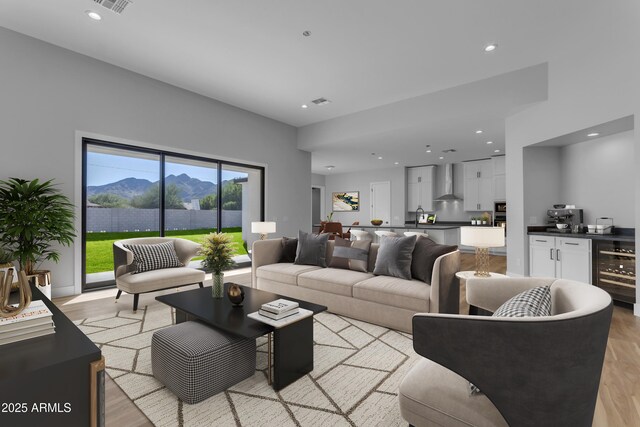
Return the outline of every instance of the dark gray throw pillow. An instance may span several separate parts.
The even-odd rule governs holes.
[[[292,263],[295,261],[298,243],[298,239],[292,238],[283,237],[281,241],[282,251],[281,256],[278,262],[281,263]]]
[[[414,279],[421,280],[430,285],[431,283],[433,267],[437,258],[447,253],[457,250],[457,246],[453,245],[441,245],[426,237],[419,237],[416,242],[412,257],[411,268],[411,274]]]
[[[322,267],[326,267],[326,251],[328,239],[331,234],[322,234],[318,235],[299,231],[297,249],[294,264],[303,265],[312,265]]]
[[[408,280],[411,280],[411,267],[412,255],[416,241],[416,235],[405,237],[395,237],[383,236],[382,235],[373,273],[376,275],[382,275],[396,277]]]
[[[354,270],[367,273],[369,252],[371,240],[350,241],[336,236],[332,257],[329,263],[329,267]]]

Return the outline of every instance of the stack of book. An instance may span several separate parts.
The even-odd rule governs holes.
[[[279,299],[277,300],[263,304],[259,312],[260,315],[268,318],[274,320],[280,320],[285,318],[299,313],[299,303],[283,299]]]
[[[55,326],[52,317],[52,313],[42,300],[36,300],[31,302],[29,306],[15,316],[4,318],[0,318],[0,345],[11,343],[41,336],[51,334],[55,332]]]

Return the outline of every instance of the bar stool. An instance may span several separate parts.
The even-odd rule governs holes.
[[[355,240],[372,240],[370,233],[364,230],[351,230],[351,235],[355,237],[354,241]]]
[[[391,231],[381,230],[377,230],[376,229],[375,234],[380,237],[384,236],[389,237],[398,237],[397,233]]]
[[[404,231],[404,236],[408,236],[406,237],[412,236],[421,237],[421,236],[426,238],[427,237],[429,236],[428,233],[424,232],[418,232],[406,231],[405,233]]]

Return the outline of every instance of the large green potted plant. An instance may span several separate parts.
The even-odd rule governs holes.
[[[6,181],[0,181],[0,241],[6,250],[10,251],[22,270],[29,276],[43,275],[47,276],[48,272],[37,269],[44,260],[59,262],[60,256],[56,245],[70,246],[75,236],[74,221],[74,207],[67,197],[56,188],[52,180],[42,182],[38,179],[30,180],[11,178]],[[41,286],[47,284],[40,281]]]
[[[232,257],[235,251],[235,244],[229,234],[215,232],[205,236],[200,253],[204,257],[202,264],[206,271],[212,272],[213,285],[212,288],[212,296],[215,298],[221,298],[223,295],[223,271],[232,267],[235,263]]]

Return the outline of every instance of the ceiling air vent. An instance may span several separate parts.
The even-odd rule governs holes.
[[[316,105],[325,105],[331,103],[329,102],[332,102],[327,99],[322,97],[323,98],[319,98],[311,101]]]
[[[124,10],[129,4],[134,3],[130,0],[94,0],[94,2],[99,4],[106,8],[116,13],[121,14]]]

